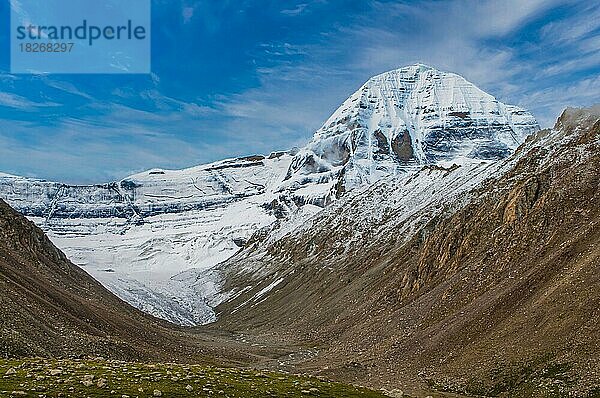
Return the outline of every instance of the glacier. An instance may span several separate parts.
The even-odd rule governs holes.
[[[211,164],[175,171],[155,169],[128,177],[118,182],[86,186],[76,186],[6,175],[0,176],[0,196],[46,231],[53,242],[72,260],[122,299],[150,314],[183,325],[194,325],[215,320],[209,298],[216,293],[216,284],[206,283],[201,291],[191,291],[184,272],[192,268],[203,271],[235,254],[256,229],[274,222],[277,213],[269,204],[277,198],[274,190],[287,171],[291,158],[290,153],[275,153],[268,157],[260,156],[226,160]]]

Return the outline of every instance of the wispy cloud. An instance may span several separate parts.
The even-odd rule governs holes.
[[[282,14],[290,16],[296,16],[302,14],[308,7],[308,3],[302,3],[291,9],[285,9],[281,11]]]
[[[194,8],[192,7],[183,7],[182,14],[182,18],[183,16],[184,23],[189,23],[194,15]]]
[[[588,74],[576,77],[576,72],[596,70],[600,67],[599,37],[600,7],[591,3],[567,0],[447,1],[423,1],[419,4],[371,0],[367,11],[340,25],[322,33],[320,41],[308,43],[285,43],[293,48],[302,48],[305,56],[297,60],[280,53],[281,61],[257,70],[258,74],[268,76],[262,80],[261,96],[269,97],[268,93],[277,98],[278,89],[293,83],[303,85],[307,79],[315,80],[323,77],[329,81],[326,85],[313,84],[309,95],[317,100],[324,98],[330,101],[337,97],[336,89],[341,87],[348,94],[370,76],[414,62],[423,62],[442,69],[459,73],[504,102],[528,105],[543,125],[549,125],[556,116],[557,108],[533,103],[529,99],[550,91],[554,87],[567,85],[589,87]],[[592,101],[600,101],[600,93],[588,92],[578,100],[576,96],[557,96],[565,101],[563,107],[570,105],[584,105]],[[307,95],[306,91],[291,92],[286,94],[286,102],[301,102],[293,95]],[[258,94],[255,88],[240,97],[247,97],[249,107]],[[560,7],[562,11],[553,16],[548,14]],[[306,125],[314,126],[316,122],[307,120]]]
[[[33,111],[38,108],[43,108],[61,106],[57,103],[51,102],[35,102],[30,100],[26,98],[15,94],[4,92],[0,92],[0,106],[11,108],[24,111]]]

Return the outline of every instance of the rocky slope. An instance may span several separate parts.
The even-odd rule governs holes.
[[[390,176],[389,184],[425,165],[450,167],[454,164],[475,164],[481,161],[490,163],[507,156],[531,133],[538,129],[536,121],[528,112],[516,107],[502,104],[461,77],[422,65],[414,65],[375,76],[349,98],[316,133],[311,143],[299,151],[227,160],[180,171],[150,170],[113,183],[90,186],[75,186],[4,175],[0,175],[0,197],[44,229],[53,241],[72,260],[122,299],[151,314],[186,326],[216,320],[213,307],[229,296],[221,293],[222,278],[212,267],[236,253],[253,233],[282,219],[291,219],[297,225],[347,192],[363,189],[372,183]],[[445,183],[434,174],[426,184],[439,184],[438,197]],[[406,207],[407,215],[417,210],[421,203],[415,195],[414,208]],[[470,185],[467,173],[457,183]]]
[[[600,207],[600,107],[581,110],[569,109],[560,117],[554,129],[542,131],[533,136],[509,159],[491,164],[470,163],[453,167],[428,166],[402,179],[384,179],[364,191],[352,193],[321,212],[299,228],[280,226],[256,236],[246,249],[219,266],[233,297],[218,307],[219,321],[214,327],[292,341],[315,347],[314,358],[301,361],[288,360],[288,365],[377,386],[432,386],[437,389],[487,396],[598,396],[600,384],[599,339]]]
[[[20,355],[49,355],[66,352],[105,351],[114,349],[116,355],[125,355],[143,348],[145,339],[152,340],[157,333],[151,329],[159,327],[139,312],[120,301],[79,268],[71,264],[61,252],[44,236],[43,232],[0,200],[0,315],[1,342],[0,349],[3,356]],[[123,341],[114,345],[109,336],[119,336]],[[136,340],[135,347],[127,342]],[[133,337],[139,333],[139,338]]]

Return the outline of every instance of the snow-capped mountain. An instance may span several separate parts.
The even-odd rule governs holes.
[[[228,297],[221,290],[221,273],[211,271],[214,266],[235,254],[252,234],[279,219],[288,219],[287,226],[278,229],[278,233],[299,224],[344,193],[399,174],[415,173],[424,165],[450,166],[454,164],[489,162],[506,157],[531,133],[539,129],[536,120],[525,110],[499,102],[459,76],[421,65],[415,65],[382,74],[371,79],[347,100],[316,133],[308,145],[296,153],[286,152],[228,160],[178,171],[150,170],[113,183],[89,186],[76,186],[0,174],[0,197],[44,229],[52,240],[70,258],[120,297],[137,307],[156,316],[187,325],[208,322],[216,319],[212,308]]]
[[[425,65],[417,64],[381,74],[370,79],[361,88],[348,98],[316,133],[311,143],[295,156],[287,176],[289,187],[322,184],[321,191],[338,197],[347,190],[377,181],[383,176],[398,174],[422,165],[456,161],[461,158],[491,160],[505,158],[524,141],[525,137],[539,129],[538,123],[530,113],[518,107],[503,104],[458,75],[439,71]]]

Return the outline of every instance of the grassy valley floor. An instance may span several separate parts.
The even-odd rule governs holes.
[[[242,398],[257,397],[358,397],[375,398],[385,396],[378,392],[315,378],[260,371],[173,364],[151,364],[101,360],[71,360],[21,359],[19,360],[0,360],[0,397],[13,397],[17,396],[45,398],[56,397],[157,397],[238,397]]]

